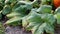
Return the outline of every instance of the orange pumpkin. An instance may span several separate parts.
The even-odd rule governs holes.
[[[60,0],[53,0],[54,5],[56,8],[60,6]]]

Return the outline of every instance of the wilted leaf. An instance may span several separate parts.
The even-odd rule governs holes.
[[[16,25],[20,24],[21,20],[21,17],[14,17],[12,18],[8,20],[7,20],[6,24],[12,25]]]
[[[11,18],[17,16],[23,17],[24,15],[21,14],[17,12],[10,12],[12,13],[5,15],[9,18]]]

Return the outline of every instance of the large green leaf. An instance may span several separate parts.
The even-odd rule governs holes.
[[[5,5],[5,6],[2,11],[2,14],[5,15],[10,13],[11,11],[11,9],[9,5]]]
[[[45,14],[43,13],[51,13],[52,7],[49,5],[43,5],[41,6],[40,6],[38,10],[37,11],[37,12]]]
[[[54,32],[54,27],[50,27],[53,26],[53,25],[55,21],[55,19],[53,15],[51,14],[39,14],[35,12],[32,12],[28,15],[30,16],[28,16],[24,19],[23,20],[23,24],[21,24],[28,30],[32,30],[32,33],[35,34],[43,34],[44,30],[48,33],[49,33],[53,34]],[[24,26],[24,25],[25,25],[26,26]],[[48,26],[47,27],[47,25],[48,25]],[[47,28],[47,29],[46,30],[46,28]]]
[[[31,10],[32,8],[32,6],[28,4],[29,5],[20,5],[19,7],[13,8],[13,11],[18,12],[24,15],[28,14],[26,13],[30,11],[26,11],[28,10]]]

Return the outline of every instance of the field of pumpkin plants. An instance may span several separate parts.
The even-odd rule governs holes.
[[[59,8],[60,4],[60,0],[0,0],[0,34],[5,34],[6,28],[8,26],[13,26],[14,27],[19,26],[25,30],[25,31],[29,31],[33,34],[56,34],[54,33],[56,24],[60,24],[60,6]],[[19,34],[21,34],[20,32]],[[8,33],[8,30],[7,31]]]

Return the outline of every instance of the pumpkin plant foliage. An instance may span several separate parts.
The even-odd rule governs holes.
[[[31,31],[32,32],[32,34],[44,34],[44,30],[46,32],[46,34],[54,34],[54,27],[55,27],[55,24],[57,19],[57,24],[60,24],[60,7],[57,8],[58,9],[52,10],[53,8],[52,8],[53,6],[51,5],[52,4],[52,0],[33,0],[32,2],[31,0],[0,0],[1,5],[0,5],[0,19],[2,19],[2,16],[5,15],[9,19],[4,23],[8,25],[13,25],[13,26],[21,25],[21,23],[23,28],[25,28],[27,31]],[[54,11],[54,13],[51,12]],[[50,2],[51,2],[51,3]]]
[[[54,14],[39,14],[35,12],[31,12],[29,15],[28,17],[27,15],[27,17],[23,19],[23,28],[24,26],[27,30],[31,30],[33,34],[42,34],[44,30],[48,33],[55,34],[53,33],[54,31],[54,26],[53,25],[55,21],[55,19],[53,15]],[[27,24],[28,24],[28,25],[27,26]]]

